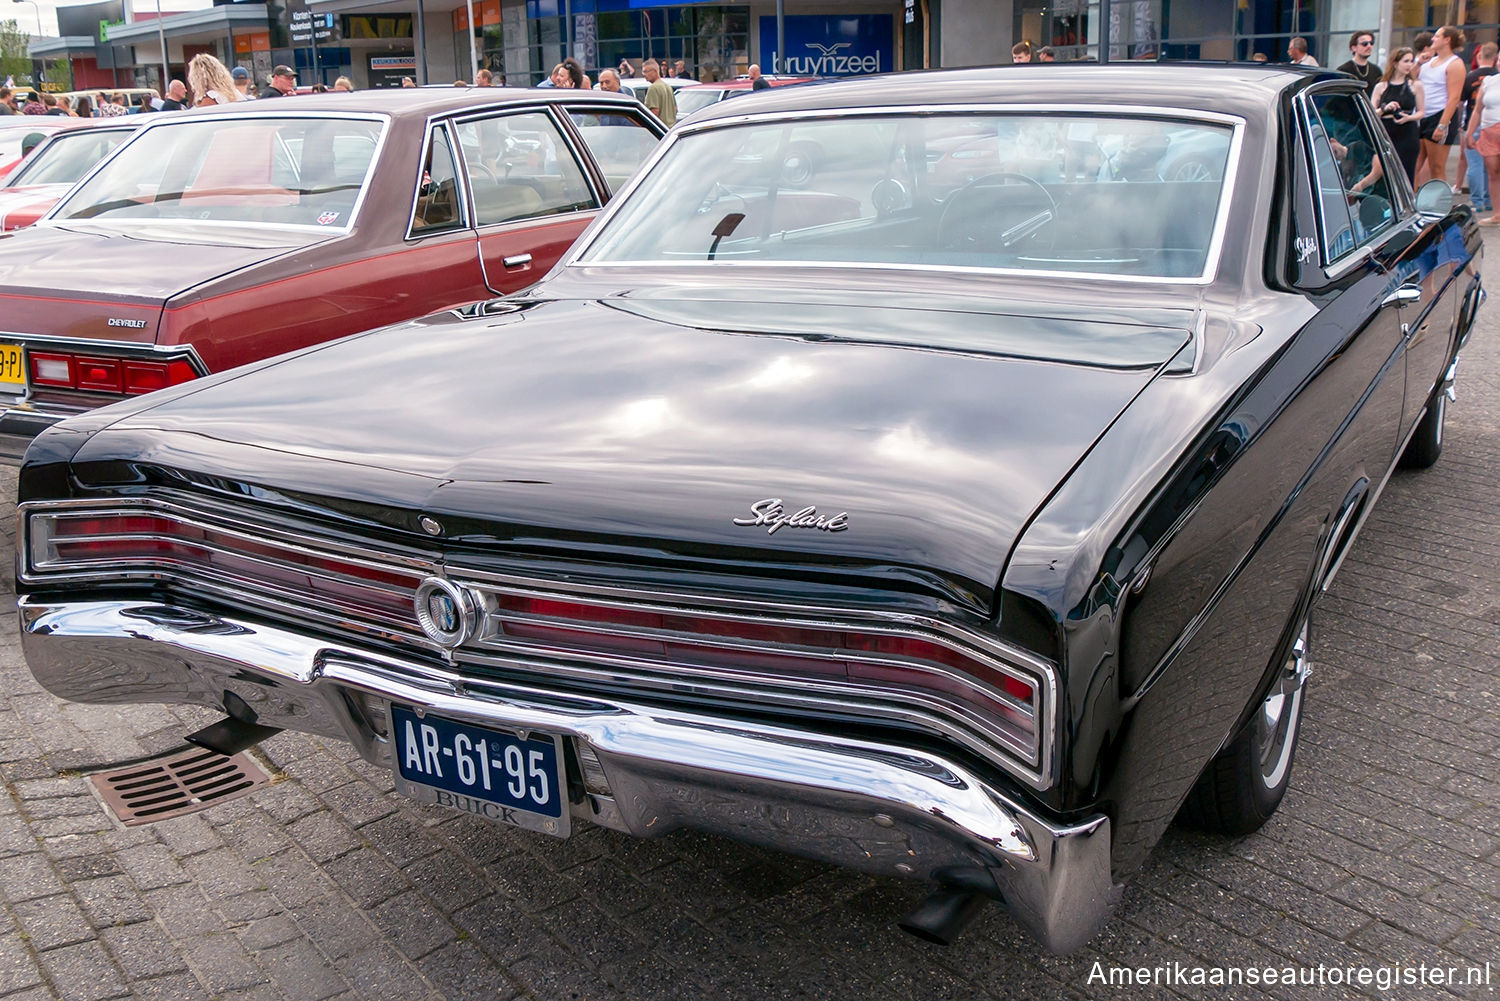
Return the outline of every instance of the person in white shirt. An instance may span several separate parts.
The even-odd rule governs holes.
[[[1415,181],[1417,187],[1433,178],[1446,180],[1450,149],[1458,142],[1461,123],[1457,117],[1465,74],[1464,63],[1454,53],[1462,44],[1462,33],[1451,25],[1440,28],[1433,37],[1431,58],[1421,65],[1418,76],[1424,114],[1421,124],[1421,148]]]
[[[1301,36],[1295,36],[1289,40],[1288,51],[1288,56],[1293,64],[1315,67],[1320,66],[1319,62],[1309,54],[1307,40]]]

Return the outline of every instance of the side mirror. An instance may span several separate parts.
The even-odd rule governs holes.
[[[1419,214],[1426,217],[1439,218],[1447,215],[1453,204],[1453,190],[1444,180],[1434,179],[1423,184],[1416,194],[1415,204]]]

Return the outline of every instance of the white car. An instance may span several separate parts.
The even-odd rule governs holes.
[[[621,78],[621,91],[632,94],[639,100],[643,99],[645,92],[651,84],[643,77]],[[697,81],[685,78],[661,77],[665,82],[675,90],[685,87],[697,85]],[[596,84],[595,89],[599,89]]]

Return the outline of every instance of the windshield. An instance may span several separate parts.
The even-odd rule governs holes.
[[[370,120],[312,117],[283,118],[214,116],[185,120],[146,129],[95,175],[69,195],[53,214],[53,219],[173,219],[233,223],[262,223],[347,228],[369,175],[382,125]]]
[[[861,116],[720,127],[680,137],[593,240],[580,262],[750,262],[954,266],[1154,277],[1201,278],[1207,266],[1233,134],[1229,126],[1155,118],[975,113],[967,115]]]
[[[77,132],[54,137],[47,145],[35,151],[10,178],[8,183],[13,186],[76,183],[97,163],[131,136],[131,130],[84,129]]]

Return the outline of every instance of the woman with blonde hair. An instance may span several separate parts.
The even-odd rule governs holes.
[[[192,58],[188,67],[188,84],[193,96],[193,105],[197,107],[231,103],[241,99],[241,95],[227,67],[212,54],[200,53]]]

